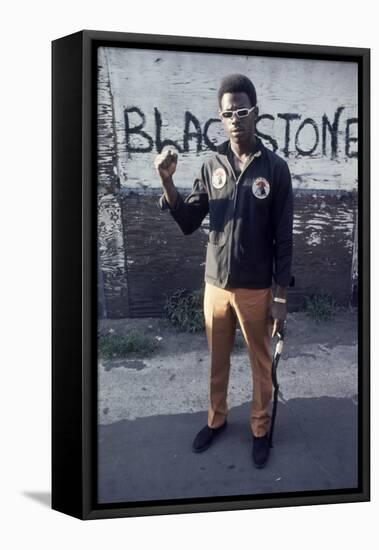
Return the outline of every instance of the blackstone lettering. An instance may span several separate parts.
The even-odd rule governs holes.
[[[157,108],[154,108],[155,121],[156,133],[155,140],[157,152],[159,153],[166,147],[172,147],[177,149],[179,153],[184,153],[184,147],[181,147],[178,142],[170,139],[166,139],[162,140],[161,136],[162,124],[162,118],[160,113]]]
[[[206,147],[208,149],[215,152],[217,150],[217,146],[213,141],[212,142],[208,136],[208,131],[211,125],[217,123],[221,124],[221,123],[220,119],[216,118],[211,118],[205,123],[203,136]]]
[[[306,156],[310,156],[317,148],[319,141],[319,132],[318,127],[315,121],[311,118],[306,118],[301,124],[298,129],[295,136],[295,145],[297,152],[301,155]],[[314,145],[310,149],[306,150],[301,149],[300,144],[300,134],[304,127],[308,126],[306,125],[310,125],[313,129],[315,134],[315,140]]]
[[[326,139],[327,129],[329,130],[331,138],[331,157],[334,158],[338,155],[338,139],[339,119],[344,107],[339,107],[336,112],[333,123],[332,124],[324,113],[322,120],[322,153],[325,157],[326,153]]]
[[[285,130],[285,142],[283,150],[285,156],[288,157],[289,155],[290,132],[290,125],[291,121],[296,120],[301,118],[301,115],[293,113],[278,113],[277,117],[283,119],[286,121]]]
[[[283,134],[273,136],[259,128],[266,121],[275,122],[275,117],[271,114],[266,113],[258,116],[256,130],[257,135],[269,143],[274,152],[280,150],[286,158],[292,154],[310,157],[318,152],[333,159],[337,158],[341,153],[339,139],[343,134],[345,143],[343,152],[347,158],[357,158],[358,139],[356,126],[359,118],[351,118],[341,121],[341,115],[345,107],[340,105],[335,112],[332,120],[324,113],[319,123],[313,118],[307,117],[303,119],[302,115],[298,113],[277,113],[277,119],[284,120]],[[188,153],[191,149],[198,153],[206,150],[217,151],[216,138],[209,137],[215,124],[221,125],[220,119],[216,118],[208,119],[203,126],[197,117],[189,111],[184,112],[183,135],[174,137],[162,134],[170,132],[170,120],[163,121],[162,116],[158,108],[154,107],[154,135],[146,131],[146,117],[142,109],[135,105],[124,110],[126,151],[129,157],[134,153],[148,153],[154,150],[159,153],[166,147],[171,147],[181,153]],[[216,128],[218,135],[221,128]],[[321,140],[321,152],[319,150]]]
[[[183,143],[183,148],[185,152],[189,152],[189,142],[193,137],[196,141],[196,149],[199,153],[202,149],[202,132],[200,123],[194,115],[187,110],[185,113],[185,121]],[[190,131],[192,125],[195,131]]]
[[[137,107],[130,107],[124,111],[125,128],[126,142],[126,148],[130,157],[130,153],[143,153],[152,151],[154,146],[154,142],[152,138],[147,133],[142,130],[145,124],[145,116],[141,109]],[[130,140],[132,135],[136,135],[140,136],[148,142],[149,145],[136,147],[131,145]],[[137,113],[140,117],[142,122],[138,125],[130,128],[129,122],[129,118],[131,113]]]
[[[271,136],[267,134],[263,133],[258,129],[258,125],[261,120],[268,120],[266,119],[273,121],[275,120],[274,116],[273,116],[269,114],[264,114],[257,117],[256,133],[259,137],[268,141],[271,145],[274,152],[278,150],[279,146],[277,141]]]

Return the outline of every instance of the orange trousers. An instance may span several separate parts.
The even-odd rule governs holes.
[[[237,319],[246,343],[252,370],[252,382],[253,386],[250,422],[252,433],[257,437],[265,435],[269,431],[270,421],[270,406],[272,395],[271,367],[272,359],[270,346],[272,326],[272,320],[269,313],[272,300],[272,288],[258,289],[222,289],[206,283],[204,299],[204,310],[207,340],[211,358],[209,382],[210,386],[208,417],[208,427],[217,428],[225,422],[228,412],[227,395],[230,367],[230,355],[234,344]]]

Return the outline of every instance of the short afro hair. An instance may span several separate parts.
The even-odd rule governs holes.
[[[225,93],[239,93],[243,92],[247,94],[251,102],[252,106],[255,106],[257,102],[257,97],[255,88],[253,84],[249,78],[244,75],[240,74],[232,74],[223,78],[220,85],[218,92],[218,101],[220,108],[222,98]]]

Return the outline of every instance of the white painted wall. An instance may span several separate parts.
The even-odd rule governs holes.
[[[218,117],[217,91],[223,75],[239,72],[247,75],[253,82],[257,91],[260,113],[273,116],[274,120],[262,120],[257,127],[262,133],[271,135],[278,143],[278,154],[284,157],[286,121],[278,117],[278,113],[296,113],[302,118],[290,122],[289,158],[287,158],[293,178],[294,188],[307,189],[351,190],[357,187],[357,159],[348,157],[345,152],[346,120],[357,117],[357,64],[343,62],[260,57],[120,48],[99,48],[99,64],[104,67],[99,76],[101,82],[109,77],[114,106],[114,111],[117,133],[117,170],[122,187],[131,188],[156,188],[160,186],[153,163],[157,151],[154,109],[158,109],[162,117],[162,139],[172,139],[183,145],[185,111],[190,111],[198,120],[203,131],[207,120]],[[153,140],[152,152],[127,152],[125,117],[125,110],[135,106],[145,114],[143,129]],[[196,153],[196,139],[189,141],[189,152],[180,155],[175,181],[178,187],[190,189],[202,162],[212,153],[204,144],[201,153]],[[298,155],[295,144],[296,133],[305,118],[313,118],[319,131],[319,144],[310,156]],[[322,119],[325,114],[332,124],[338,107],[343,107],[339,120],[337,156],[332,159],[330,135],[327,131],[325,155],[322,150]],[[316,133],[312,126],[308,125],[300,132],[298,144],[302,150],[310,150],[315,143]],[[221,123],[211,125],[207,136],[216,144],[226,140]],[[147,138],[134,134],[129,137],[131,147],[145,147],[150,144]],[[128,115],[130,128],[142,124],[141,116],[135,112]],[[350,136],[356,139],[358,128],[356,122],[350,126]],[[357,142],[350,142],[350,153],[357,152]],[[265,139],[264,144],[272,148],[271,144]]]

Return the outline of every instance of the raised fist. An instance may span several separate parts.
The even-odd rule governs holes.
[[[177,163],[178,157],[177,153],[167,149],[157,156],[154,162],[155,167],[159,175],[163,181],[169,179],[173,175],[176,170]]]

